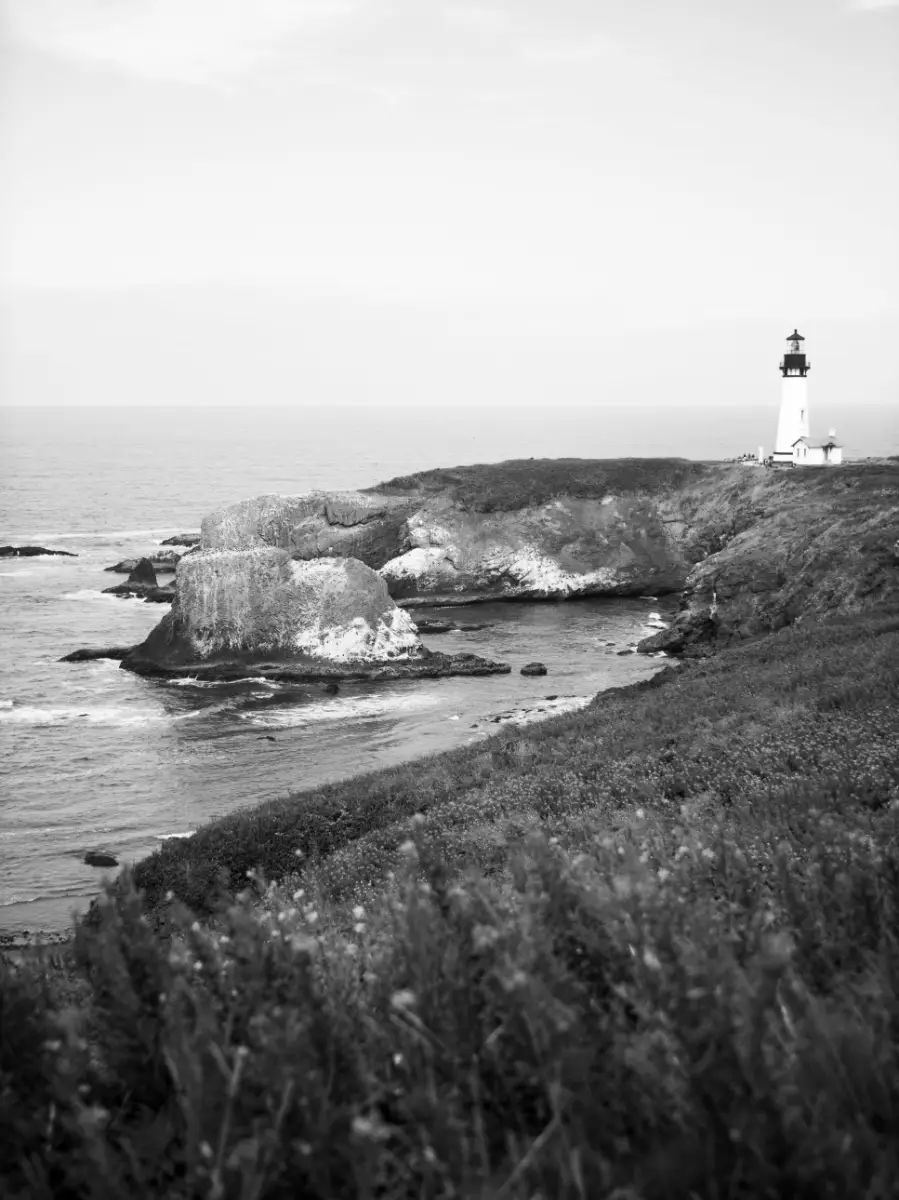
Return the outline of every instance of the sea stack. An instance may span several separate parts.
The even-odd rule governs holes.
[[[259,661],[336,663],[387,661],[416,654],[422,647],[410,616],[394,604],[378,574],[355,559],[324,558],[302,562],[294,561],[288,552],[270,546],[238,551],[199,551],[178,563],[177,590],[174,606],[131,657],[164,670],[240,662],[250,665]]]

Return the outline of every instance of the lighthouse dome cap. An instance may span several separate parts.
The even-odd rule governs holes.
[[[788,336],[786,340],[790,341],[799,340],[806,340],[803,335],[799,334],[795,327],[792,334]]]

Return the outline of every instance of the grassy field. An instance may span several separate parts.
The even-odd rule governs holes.
[[[388,494],[445,494],[461,507],[471,512],[505,512],[532,505],[544,504],[559,496],[586,499],[598,499],[615,492],[655,494],[716,478],[722,470],[714,464],[675,458],[622,458],[618,459],[538,459],[512,460],[496,464],[478,464],[453,468],[437,468],[394,479],[366,490]]]
[[[53,1198],[473,1197],[482,1200],[795,1197],[894,1197],[899,1160],[899,607],[792,627],[668,671],[639,687],[603,694],[586,711],[433,758],[236,814],[146,859],[79,931],[71,958],[0,965],[0,1188],[4,1197]]]

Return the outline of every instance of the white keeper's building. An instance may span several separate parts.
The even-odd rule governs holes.
[[[835,430],[830,430],[827,440],[811,439],[807,384],[807,377],[810,367],[803,345],[805,338],[795,329],[787,339],[789,348],[779,366],[782,376],[782,394],[773,459],[775,465],[801,466],[820,465],[836,465],[842,463],[842,448],[835,438]]]

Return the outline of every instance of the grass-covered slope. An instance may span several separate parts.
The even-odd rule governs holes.
[[[721,469],[712,464],[677,458],[572,459],[511,460],[499,463],[432,469],[393,479],[366,490],[386,495],[445,495],[461,508],[474,512],[504,512],[544,504],[560,496],[584,499],[600,499],[611,493],[640,493],[652,495],[680,488],[715,475]]]
[[[76,945],[88,993],[74,1012],[38,967],[0,970],[0,1192],[11,1197],[257,1197],[687,1198],[892,1196],[899,1165],[899,610],[883,609],[779,633],[670,672],[647,686],[602,696],[589,711],[532,730],[237,815],[149,858],[135,873],[146,899],[126,890],[106,902]],[[143,905],[162,906],[170,889],[195,910],[168,909],[169,940],[156,933]],[[211,914],[216,876],[244,893]],[[279,887],[245,875],[258,865]]]

